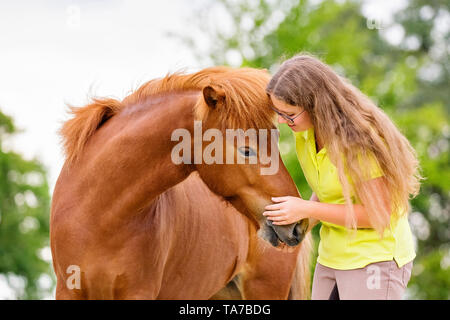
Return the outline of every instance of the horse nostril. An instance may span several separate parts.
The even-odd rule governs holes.
[[[303,229],[301,223],[297,223],[294,229],[293,230],[293,235],[298,242],[299,244],[302,241],[305,235],[305,233],[306,229]]]
[[[287,245],[292,247],[297,246],[300,242],[297,237],[294,236],[289,238],[284,241]]]
[[[296,239],[298,237],[297,224],[293,230],[293,234]]]

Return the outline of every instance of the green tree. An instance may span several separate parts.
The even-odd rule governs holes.
[[[53,276],[51,272],[49,263],[43,259],[41,250],[49,245],[49,213],[50,199],[45,168],[36,160],[25,160],[20,154],[8,150],[7,143],[16,132],[12,119],[0,111],[0,275],[2,279],[1,286],[8,284],[15,294],[15,298],[22,299],[39,299],[48,296],[53,288]],[[2,292],[6,288],[0,288]]]
[[[410,298],[429,299],[448,299],[450,291],[450,248],[449,244],[450,180],[449,154],[450,134],[448,107],[450,103],[449,84],[449,1],[433,1],[415,0],[408,2],[407,7],[395,15],[392,23],[381,23],[380,30],[373,27],[368,19],[361,13],[364,2],[353,1],[237,0],[232,1],[218,0],[202,8],[196,17],[200,32],[212,42],[207,53],[198,53],[197,57],[201,62],[209,60],[218,65],[250,66],[274,71],[282,61],[300,52],[309,52],[318,56],[342,75],[349,79],[388,113],[416,149],[425,178],[420,195],[411,201],[412,207],[410,222],[417,241],[417,255],[409,290]],[[309,197],[311,192],[302,173],[293,149],[292,135],[288,126],[280,125],[280,148],[283,160],[294,179],[303,198]],[[395,29],[403,33],[400,43],[393,45],[387,36]],[[197,48],[196,37],[183,38],[187,44]],[[210,20],[211,13],[222,11],[221,19]],[[318,240],[318,227],[312,231]]]

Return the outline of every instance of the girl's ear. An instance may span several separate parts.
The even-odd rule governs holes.
[[[225,93],[223,89],[217,86],[209,85],[203,88],[203,96],[206,103],[209,107],[213,109],[220,105],[224,102],[225,98]]]

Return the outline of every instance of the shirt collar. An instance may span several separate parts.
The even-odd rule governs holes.
[[[312,138],[314,139],[314,128],[312,127],[308,129],[303,131],[294,132],[294,134],[298,137],[300,137],[304,139],[304,140],[308,140]]]

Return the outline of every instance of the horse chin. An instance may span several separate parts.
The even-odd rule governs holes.
[[[308,222],[306,219],[294,224],[284,225],[274,225],[271,221],[266,219],[264,222],[262,227],[259,232],[260,237],[267,241],[275,247],[278,247],[281,241],[289,246],[294,247],[298,245],[303,239],[306,233],[308,226]]]

